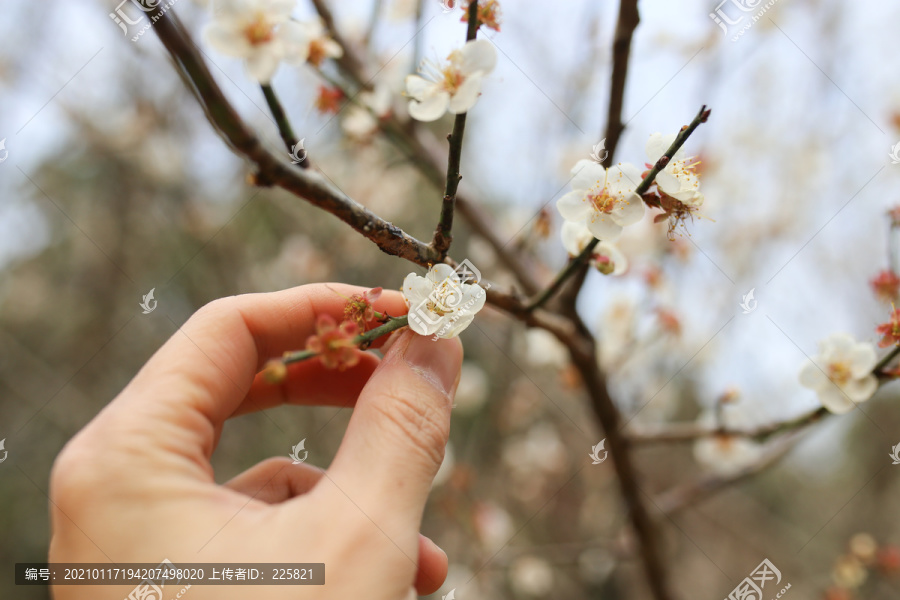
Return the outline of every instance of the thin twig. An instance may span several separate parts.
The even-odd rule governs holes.
[[[707,120],[711,111],[709,111],[704,104],[690,125],[682,128],[664,155],[660,157],[633,192],[640,198],[649,189],[658,174],[668,163],[670,159],[681,147],[699,125]],[[586,264],[600,240],[595,238],[588,244],[580,254],[571,260],[563,270],[559,273],[550,286],[528,304],[531,309],[540,307],[550,299],[561,288],[568,278],[577,272],[582,265]]]
[[[493,224],[493,218],[477,203],[462,195],[457,194],[455,205],[455,212],[462,216],[473,232],[487,242],[496,254],[498,259],[513,275],[524,294],[533,295],[540,289],[531,269],[523,263],[517,254],[506,249],[508,242],[498,234],[498,230]],[[426,177],[429,181],[439,189],[444,189],[446,182],[445,173],[441,164],[443,159],[430,150],[392,114],[378,120],[379,126],[388,137]],[[336,62],[342,73],[359,89],[371,89],[371,82],[367,80],[358,56],[355,56],[352,48],[342,42],[343,38],[334,28],[333,17],[324,0],[313,0],[314,6],[334,39],[344,47],[344,56]],[[418,122],[409,124],[418,128]]]
[[[364,350],[376,340],[381,337],[408,325],[408,315],[392,318],[385,323],[377,327],[362,333],[353,338],[352,344],[359,347]],[[283,357],[275,360],[286,365],[312,358],[319,354],[310,350],[303,350],[285,353]]]
[[[620,0],[620,4],[612,51],[612,69],[606,128],[604,137],[607,154],[603,162],[604,166],[608,167],[613,163],[621,134],[624,128],[622,114],[633,34],[640,22],[637,0]],[[577,299],[588,273],[589,265],[585,260],[576,270],[569,286],[561,294],[560,301],[564,311],[573,316],[577,316],[576,305]]]
[[[261,88],[272,115],[275,120],[280,136],[288,151],[288,153],[293,155],[295,146],[300,141],[294,133],[289,120],[274,90],[270,84],[262,84]],[[302,168],[308,168],[309,162],[304,155],[304,159],[297,164]]]
[[[452,133],[448,136],[449,150],[445,188],[442,200],[440,217],[431,244],[442,260],[446,256],[452,241],[452,229],[457,190],[461,179],[460,168],[461,156],[467,113],[456,114]],[[478,0],[472,0],[468,8],[467,42],[476,39],[478,25]]]
[[[385,221],[346,195],[318,173],[294,168],[284,158],[274,155],[264,147],[254,133],[248,128],[228,101],[212,76],[197,48],[172,11],[167,11],[156,24],[154,30],[173,59],[203,108],[212,125],[237,153],[248,159],[258,169],[255,178],[258,185],[274,185],[285,189],[340,218],[358,232],[375,243],[383,252],[404,258],[423,266],[430,266],[439,258],[430,246],[410,236],[391,223]]]

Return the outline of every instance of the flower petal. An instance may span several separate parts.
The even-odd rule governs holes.
[[[205,42],[214,49],[224,55],[229,56],[242,58],[248,56],[251,52],[251,47],[245,36],[235,27],[217,21],[211,23],[204,28],[202,35]]]
[[[560,235],[564,247],[569,254],[574,256],[580,254],[584,249],[594,238],[584,221],[565,221],[562,225]]]
[[[868,343],[856,343],[849,352],[848,357],[851,363],[851,373],[854,379],[859,379],[865,377],[870,374],[877,362],[877,356],[874,347]]]
[[[408,96],[420,101],[435,94],[437,90],[436,84],[417,75],[408,75],[405,80],[406,90]]]
[[[607,184],[610,194],[621,194],[629,192],[633,192],[642,181],[641,173],[637,167],[629,163],[620,163],[608,169]]]
[[[419,121],[428,122],[437,120],[446,113],[450,100],[450,96],[447,92],[439,91],[433,95],[420,101],[415,100],[411,100],[408,107],[409,113],[411,117]]]
[[[873,396],[878,387],[878,383],[877,378],[873,375],[869,375],[858,379],[853,379],[846,383],[843,388],[844,393],[853,401],[859,403],[867,400]]]
[[[245,64],[248,74],[253,78],[261,83],[267,83],[271,80],[278,68],[280,61],[278,54],[259,49],[246,59]]]
[[[593,161],[582,159],[576,163],[570,172],[572,176],[571,186],[573,190],[588,190],[595,187],[603,188],[606,180],[606,171],[603,166]]]
[[[804,364],[799,373],[798,379],[802,386],[815,390],[823,389],[831,385],[830,379],[816,363],[810,360]]]
[[[622,231],[622,227],[613,220],[610,215],[602,213],[593,212],[586,222],[588,228],[595,237],[602,240],[614,240],[618,238]]]
[[[592,211],[591,204],[587,201],[584,190],[576,190],[566,194],[557,200],[557,209],[566,221],[583,221]]]
[[[449,112],[456,114],[464,113],[471,109],[477,101],[481,90],[482,77],[478,74],[474,74],[467,77],[451,98],[449,104]]]
[[[826,409],[835,414],[844,414],[851,411],[856,405],[835,385],[830,386],[818,392],[819,400]]]
[[[483,39],[466,42],[461,51],[461,59],[460,68],[464,75],[470,75],[474,73],[479,72],[483,75],[490,73],[495,67],[497,60],[497,53],[492,43]]]
[[[657,132],[651,135],[646,144],[645,150],[651,164],[655,163],[660,157],[664,155],[676,138],[676,134],[671,134],[663,135]],[[670,161],[680,159],[684,149],[680,149],[676,153],[674,157],[669,157]]]
[[[641,198],[632,192],[620,203],[616,207],[610,215],[617,224],[624,227],[634,224],[641,220],[645,212],[645,207]]]

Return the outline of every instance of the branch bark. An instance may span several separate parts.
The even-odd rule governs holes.
[[[264,147],[254,133],[247,127],[228,101],[210,73],[198,50],[172,12],[168,10],[155,25],[154,29],[204,110],[214,128],[236,152],[254,164],[257,170],[255,177],[258,185],[275,185],[291,192],[341,219],[362,235],[371,240],[384,252],[401,257],[420,265],[427,266],[439,261],[438,255],[429,245],[410,236],[391,223],[385,221],[347,196],[318,173],[293,168],[286,160],[273,154]]]

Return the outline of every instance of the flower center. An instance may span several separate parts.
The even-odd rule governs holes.
[[[313,39],[309,45],[309,50],[308,61],[315,66],[320,66],[323,60],[327,57],[327,53],[324,40],[318,39]]]
[[[445,67],[442,71],[443,78],[441,85],[445,91],[452,95],[454,95],[465,80],[465,78],[459,70],[452,64]]]
[[[596,211],[607,214],[611,213],[622,200],[621,198],[610,195],[608,188],[604,187],[599,193],[588,193],[587,198]]]
[[[252,22],[245,27],[243,32],[245,37],[252,46],[255,46],[269,42],[274,38],[274,26],[269,23],[263,14],[258,14]]]
[[[692,163],[687,162],[694,157],[690,158],[676,161],[673,166],[673,174],[677,177],[699,182],[699,176],[698,178],[697,168],[702,162],[698,160]]]
[[[847,383],[851,378],[851,372],[850,365],[845,362],[837,362],[829,365],[828,368],[828,375],[831,380],[838,385],[841,386]]]

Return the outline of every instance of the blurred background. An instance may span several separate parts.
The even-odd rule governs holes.
[[[636,429],[707,419],[719,399],[730,400],[723,417],[734,427],[755,427],[801,415],[819,406],[814,393],[798,385],[796,372],[821,339],[838,330],[873,343],[875,325],[888,320],[890,304],[873,293],[871,279],[891,265],[888,210],[899,203],[900,168],[888,155],[900,138],[900,84],[894,52],[900,7],[870,0],[780,0],[735,42],[712,21],[713,0],[641,0],[625,100],[626,128],[615,159],[643,165],[645,141],[653,132],[674,133],[706,103],[714,113],[684,147],[702,160],[703,214],[671,241],[650,214],[618,243],[630,262],[627,274],[616,278],[591,273],[578,303],[583,316],[596,329],[611,387],[626,421]],[[0,434],[9,458],[0,464],[0,598],[47,599],[46,589],[13,586],[13,563],[46,560],[48,540],[47,480],[52,461],[65,443],[106,404],[193,311],[215,298],[330,280],[395,289],[414,266],[382,253],[335,218],[282,191],[248,186],[249,169],[214,133],[151,30],[133,43],[109,17],[115,3],[6,0],[0,27],[0,139],[0,270]],[[575,373],[554,340],[487,307],[463,335],[466,358],[447,455],[422,526],[449,554],[452,571],[438,598],[455,588],[457,598],[649,598],[611,462],[593,465],[587,453],[602,439]],[[739,439],[634,446],[642,491],[660,527],[673,587],[680,597],[720,600],[766,557],[780,570],[790,600],[898,597],[900,469],[887,456],[900,439],[897,389],[888,385],[857,410],[763,445]],[[566,262],[554,201],[568,190],[569,169],[603,137],[617,2],[502,0],[502,32],[485,31],[499,49],[499,62],[468,120],[461,189],[491,212],[497,230],[545,282]],[[317,167],[350,196],[422,240],[433,232],[441,196],[401,152],[343,112],[321,113],[315,103],[321,78],[309,68],[282,65],[273,83]],[[343,34],[367,57],[376,83],[393,91],[393,113],[407,120],[401,85],[420,57],[442,59],[465,38],[460,9],[445,14],[438,0],[416,1],[332,1]],[[284,455],[303,437],[312,463],[328,466],[350,413],[333,409],[282,408],[229,421],[214,458],[217,480],[224,481],[269,456]],[[215,77],[244,118],[274,150],[283,148],[259,88],[238,62],[203,46]],[[510,282],[490,249],[458,219],[451,255],[471,260],[491,281]],[[194,0],[180,0],[174,8],[199,41],[209,10]],[[145,316],[138,303],[153,288],[159,309]],[[442,144],[451,119],[424,126]],[[758,308],[746,315],[739,304],[752,288]],[[313,18],[312,5],[299,0],[296,17]]]

